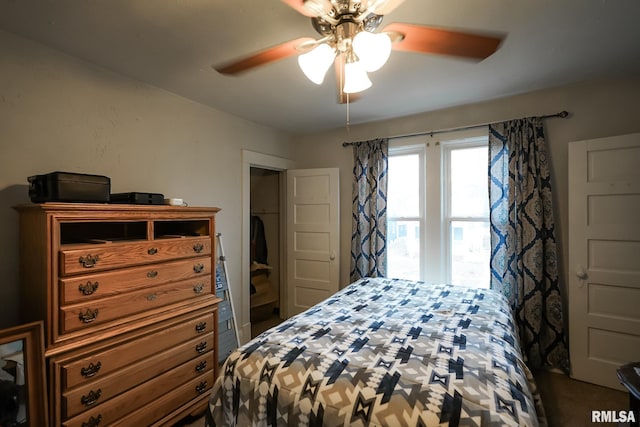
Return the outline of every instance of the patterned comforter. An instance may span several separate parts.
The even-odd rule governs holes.
[[[390,279],[362,279],[343,289],[330,298],[257,337],[229,356],[212,391],[209,408],[216,426],[308,426],[532,426],[545,425],[544,413],[531,376],[522,359],[510,310],[504,297],[495,291]]]

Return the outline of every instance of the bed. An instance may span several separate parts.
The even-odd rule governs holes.
[[[209,409],[212,422],[217,426],[283,425],[304,426],[546,426],[544,411],[531,374],[523,361],[511,312],[504,297],[495,291],[393,279],[370,278],[356,281],[321,303],[265,332],[232,353],[225,361],[211,394]]]

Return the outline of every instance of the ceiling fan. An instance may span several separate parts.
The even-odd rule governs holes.
[[[384,16],[400,5],[405,0],[280,0],[301,14],[311,18],[314,29],[322,36],[318,39],[303,37],[274,46],[229,63],[214,65],[214,70],[227,75],[235,75],[265,64],[293,56],[298,56],[299,65],[307,77],[316,84],[322,84],[328,68],[334,65],[338,83],[338,99],[340,103],[353,102],[361,92],[372,85],[367,73],[377,70],[386,62],[392,49],[402,51],[432,54],[440,54],[482,60],[495,52],[503,39],[498,37],[405,23],[391,23],[380,32],[374,33],[382,22]]]

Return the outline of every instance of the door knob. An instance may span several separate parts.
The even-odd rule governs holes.
[[[584,280],[585,280],[589,277],[588,276],[585,270],[582,266],[579,266],[577,270],[576,271],[576,275],[579,279]]]
[[[578,282],[578,286],[579,288],[583,288],[586,280],[588,278],[588,274],[582,266],[578,266],[578,267],[575,274],[579,280]]]
[[[330,256],[330,260],[333,260],[331,261],[335,260],[336,257],[335,252],[331,252]]]

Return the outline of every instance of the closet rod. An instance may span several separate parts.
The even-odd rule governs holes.
[[[404,134],[391,136],[387,137],[390,139],[397,139],[409,137],[427,135],[432,136],[437,134],[453,132],[473,129],[483,127],[496,122],[491,122],[489,123],[485,123],[461,127],[440,130],[420,132],[408,134]],[[555,114],[537,116],[542,119],[553,118],[567,118],[570,114],[564,110],[560,112]],[[357,144],[357,142],[343,142],[341,146],[345,147]]]

